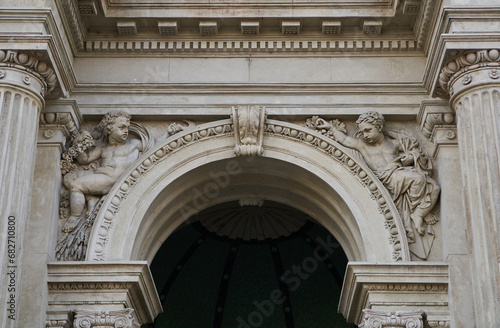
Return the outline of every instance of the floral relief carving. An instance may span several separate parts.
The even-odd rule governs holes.
[[[426,317],[425,313],[421,311],[379,311],[368,309],[363,309],[363,318],[359,328],[424,328],[424,321]]]
[[[135,328],[140,327],[139,322],[138,324],[133,315],[134,309],[124,309],[126,310],[106,311],[100,311],[78,310],[74,311],[75,315],[73,325],[74,328],[110,327],[115,328]]]

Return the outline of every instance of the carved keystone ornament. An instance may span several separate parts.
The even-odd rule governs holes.
[[[236,140],[235,152],[237,156],[243,155],[244,156],[262,156],[263,150],[262,142],[263,144],[264,123],[266,118],[265,109],[264,107],[252,105],[248,105],[244,106],[233,107],[231,116],[233,120],[235,140]]]

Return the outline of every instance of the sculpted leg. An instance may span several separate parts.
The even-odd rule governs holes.
[[[90,174],[81,177],[75,180],[71,183],[70,194],[70,205],[71,215],[62,230],[67,233],[73,231],[76,227],[84,211],[86,202],[86,196],[101,196],[107,193],[109,189],[114,183],[114,179],[104,174]],[[86,205],[89,208],[93,207],[96,203],[91,203]],[[93,201],[96,197],[91,197]]]
[[[68,233],[75,229],[79,219],[83,213],[85,205],[85,195],[80,190],[72,188],[70,196],[70,216],[67,221],[62,230],[67,233]]]

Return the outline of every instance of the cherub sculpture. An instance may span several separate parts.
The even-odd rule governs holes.
[[[314,117],[307,122],[309,127],[322,130],[326,134],[344,146],[355,150],[359,152],[368,166],[390,192],[403,220],[409,243],[414,243],[426,234],[425,224],[435,224],[435,218],[430,213],[439,196],[440,188],[436,182],[431,178],[432,164],[416,139],[397,133],[384,131],[385,118],[378,112],[370,111],[361,115],[356,122],[358,128],[357,137],[346,136],[345,126],[337,120],[329,122],[319,117]],[[424,250],[413,253],[422,258],[427,258],[430,246],[423,245]]]

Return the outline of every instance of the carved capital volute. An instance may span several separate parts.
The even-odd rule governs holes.
[[[264,125],[266,118],[265,107],[252,105],[233,107],[231,116],[233,121],[234,128],[235,142],[236,144],[234,149],[237,156],[260,156],[263,152],[263,147],[262,145],[263,141]]]
[[[48,63],[38,59],[36,55],[23,52],[8,50],[0,50],[0,84],[4,84],[23,89],[28,92],[32,92],[43,98],[44,97],[55,89],[58,83],[56,75],[54,71]]]
[[[77,310],[73,312],[75,315],[73,325],[74,328],[83,328],[102,327],[125,328],[136,328],[141,326],[135,321],[133,313],[135,311],[132,309],[123,309],[125,310],[107,311]]]
[[[442,91],[446,92],[452,99],[461,94],[476,87],[483,86],[496,85],[500,86],[500,49],[487,49],[485,50],[475,50],[463,51],[453,50],[447,53],[448,58],[443,66],[439,75],[439,85]]]
[[[368,309],[364,309],[362,322],[360,323],[359,328],[421,328],[425,327],[424,322],[426,316],[424,312],[419,310],[411,311],[379,311]]]

